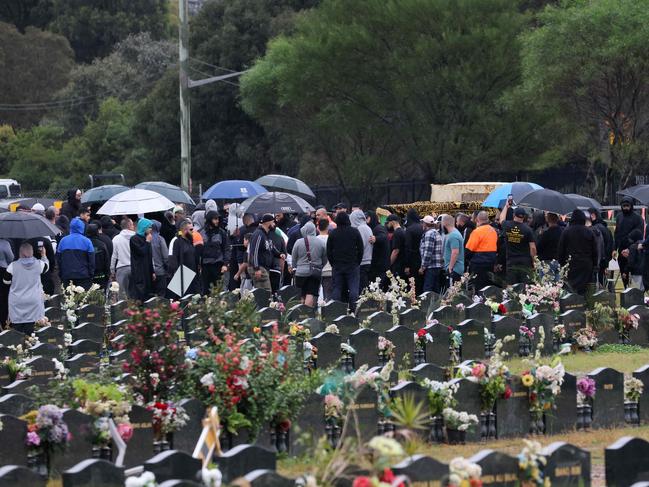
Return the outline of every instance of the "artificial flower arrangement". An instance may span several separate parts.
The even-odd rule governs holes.
[[[597,346],[598,340],[597,332],[592,328],[589,325],[574,332],[572,338],[576,347],[583,350],[588,351]]]
[[[487,298],[483,303],[491,309],[493,315],[497,316],[498,315],[507,315],[507,309],[505,305],[496,301],[491,298]]]
[[[470,278],[470,273],[464,273],[459,280],[453,283],[446,291],[444,295],[441,300],[441,305],[451,306],[455,306],[461,303],[461,298],[463,297],[468,298],[467,289],[469,284]]]
[[[451,365],[459,363],[460,359],[460,352],[463,341],[462,335],[460,331],[452,328],[453,327],[448,327],[450,334],[449,333],[450,356],[449,361]]]
[[[518,456],[519,464],[519,469],[522,485],[535,485],[538,487],[550,487],[551,483],[550,479],[544,475],[544,468],[547,462],[545,455],[543,455],[541,444],[537,442],[523,439],[525,446]]]
[[[356,477],[352,483],[352,487],[402,487],[406,484],[398,481],[394,473],[390,467],[398,462],[405,457],[405,452],[400,444],[394,439],[383,436],[376,436],[367,443],[368,450],[367,455],[371,463],[371,470],[370,474]]]
[[[333,324],[326,326],[325,331],[327,333],[336,334],[340,334],[340,332],[338,326],[334,324]]]
[[[482,470],[480,466],[462,457],[455,457],[449,464],[449,474],[448,487],[482,487],[482,481],[480,480],[482,475]]]
[[[155,437],[158,441],[163,440],[168,435],[180,429],[186,425],[189,420],[189,417],[183,408],[170,401],[156,401],[147,405],[147,409],[153,412],[152,424]]]
[[[624,392],[626,401],[631,402],[638,402],[644,390],[644,386],[643,382],[636,378],[632,377],[626,377],[624,383]]]
[[[576,382],[577,390],[577,401],[579,405],[589,404],[592,399],[596,393],[596,384],[594,380],[590,377],[586,376],[579,377]]]
[[[378,303],[380,309],[385,310],[389,307],[393,316],[393,320],[397,325],[398,321],[398,313],[408,306],[412,308],[418,308],[420,303],[416,294],[416,290],[414,282],[414,278],[410,278],[408,282],[388,270],[386,276],[388,280],[388,291],[383,291],[381,287],[381,279],[379,278],[369,284],[360,295],[357,301],[357,308],[361,307],[363,303],[371,301]]]
[[[557,269],[554,269],[549,262],[540,261],[536,256],[534,264],[534,271],[532,275],[533,282],[527,285],[524,292],[518,295],[518,300],[521,305],[524,315],[530,315],[534,313],[547,310],[552,311],[556,314],[560,311],[560,305],[559,300],[563,292],[563,286],[568,270],[568,264],[561,266]]]
[[[587,323],[589,327],[597,332],[608,330],[613,328],[615,323],[615,311],[612,307],[597,301],[591,309],[587,310],[586,313]]]
[[[552,329],[552,334],[553,342],[557,343],[558,344],[563,343],[566,338],[566,330],[565,325],[561,324],[557,325],[555,325]]]
[[[63,291],[63,297],[61,305],[61,309],[65,311],[67,320],[70,325],[74,326],[78,319],[77,314],[78,309],[87,304],[96,304],[100,306],[104,304],[104,294],[98,284],[93,283],[87,291],[82,286],[76,286],[71,283]]]
[[[379,356],[383,364],[390,360],[394,359],[395,353],[395,346],[393,342],[383,336],[379,336],[378,343]]]
[[[637,330],[639,325],[640,317],[639,315],[634,313],[630,313],[627,309],[622,307],[618,307],[615,311],[616,321],[616,326],[619,336],[625,340],[629,340],[631,330]]]
[[[426,343],[432,343],[433,339],[432,335],[424,328],[420,328],[415,335],[415,346],[416,350],[421,351],[425,350]]]
[[[71,438],[67,425],[63,419],[63,411],[55,405],[48,404],[42,406],[37,410],[32,411],[19,418],[27,422],[27,434],[25,440],[27,447],[34,453],[42,452],[49,456],[55,452],[64,450]]]
[[[344,413],[344,404],[340,397],[333,393],[325,394],[324,403],[324,409],[325,421],[328,423],[334,423],[338,425],[342,422],[343,417]]]
[[[478,419],[476,415],[470,414],[464,411],[457,411],[453,408],[447,407],[442,412],[446,427],[449,429],[460,431],[467,431],[474,426],[478,424]]]
[[[422,384],[427,390],[428,402],[431,416],[442,416],[444,409],[456,407],[457,402],[454,397],[459,387],[457,383],[433,381],[427,378],[423,380]]]

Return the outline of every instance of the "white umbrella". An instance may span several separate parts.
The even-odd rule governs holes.
[[[117,194],[112,197],[98,210],[98,214],[114,216],[119,215],[144,214],[148,213],[165,211],[174,207],[174,203],[167,198],[153,191],[142,189],[130,189],[130,190]]]

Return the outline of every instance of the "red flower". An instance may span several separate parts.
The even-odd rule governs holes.
[[[498,307],[498,310],[499,314],[506,314],[507,312],[507,310],[504,304],[500,303]]]
[[[369,477],[363,476],[355,477],[352,487],[372,487],[372,483]]]
[[[504,399],[508,399],[511,397],[512,393],[512,389],[508,386],[506,386],[506,388],[503,394]]]
[[[427,333],[427,331],[426,330],[422,328],[417,332],[417,336],[420,338],[424,337]]]
[[[388,468],[384,468],[383,474],[380,479],[382,482],[391,483],[395,480],[395,476],[392,470]]]

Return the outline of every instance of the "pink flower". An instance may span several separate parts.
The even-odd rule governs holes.
[[[35,432],[28,432],[27,435],[26,440],[26,444],[29,446],[39,446],[40,444],[40,439],[39,435]]]
[[[180,305],[181,304],[177,301],[173,301],[170,305],[170,307],[173,311],[177,311],[179,309]]]
[[[483,363],[478,363],[473,366],[473,367],[471,372],[474,377],[479,378],[483,377],[484,376],[486,371],[486,367]]]
[[[133,429],[131,425],[127,423],[120,423],[117,427],[118,432],[121,438],[126,442],[130,440],[133,435]]]

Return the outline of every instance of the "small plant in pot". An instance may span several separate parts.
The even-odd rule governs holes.
[[[459,412],[451,408],[444,408],[443,413],[444,421],[446,426],[447,438],[447,442],[450,444],[464,444],[466,441],[466,432],[479,423],[476,415],[470,414],[464,411]]]

